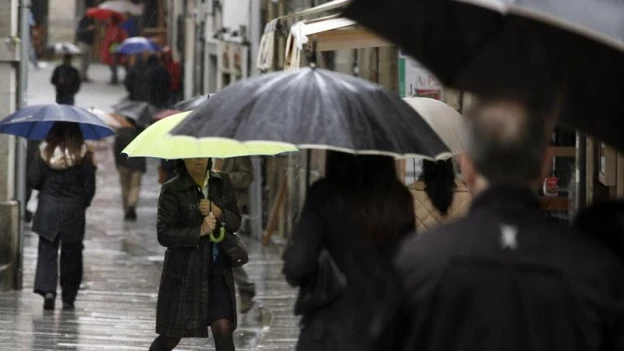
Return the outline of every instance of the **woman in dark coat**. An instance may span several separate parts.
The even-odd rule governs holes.
[[[28,174],[28,181],[33,188],[39,190],[38,204],[33,223],[33,231],[40,236],[34,288],[35,293],[44,296],[44,309],[54,309],[58,276],[58,249],[60,244],[61,250],[60,269],[63,309],[73,309],[78,290],[82,280],[83,268],[82,252],[85,229],[86,210],[90,205],[95,193],[95,167],[92,154],[88,151],[78,124],[55,122],[46,139],[39,147],[39,156],[31,164]]]
[[[151,345],[150,351],[173,350],[183,337],[208,337],[207,329],[210,325],[217,351],[234,351],[233,332],[237,326],[235,293],[232,270],[219,249],[220,244],[213,243],[215,235],[221,227],[226,229],[226,235],[236,231],[240,225],[241,220],[233,188],[227,175],[211,171],[212,166],[209,159],[188,159],[178,162],[178,176],[163,185],[158,204],[157,227],[159,243],[167,248],[158,296],[156,330],[159,335]]]
[[[339,269],[346,277],[346,290],[337,298],[316,310],[302,311],[302,329],[296,350],[365,350],[367,345],[370,323],[373,317],[373,307],[387,299],[394,282],[389,264],[395,248],[400,239],[410,231],[416,232],[412,197],[406,186],[398,179],[394,159],[383,156],[357,156],[336,152],[328,152],[325,178],[313,184],[307,193],[305,204],[290,246],[285,252],[283,272],[288,282],[292,285],[301,287],[312,284],[317,272],[317,264],[322,248],[327,251]]]

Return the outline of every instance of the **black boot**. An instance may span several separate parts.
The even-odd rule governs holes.
[[[137,220],[137,216],[136,211],[134,207],[130,207],[132,208],[129,208],[126,214],[126,219],[131,221],[135,221]]]
[[[47,293],[44,298],[44,302],[43,309],[46,310],[54,310],[55,306],[55,297],[53,293]]]

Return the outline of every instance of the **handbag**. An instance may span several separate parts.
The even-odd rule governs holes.
[[[347,280],[345,275],[337,266],[329,253],[326,249],[322,249],[318,258],[316,274],[304,282],[299,289],[299,294],[295,306],[295,315],[307,315],[327,305],[342,295],[347,287]]]
[[[221,249],[230,267],[235,268],[239,267],[247,263],[249,259],[247,250],[245,246],[242,241],[237,234],[227,232],[221,242]]]

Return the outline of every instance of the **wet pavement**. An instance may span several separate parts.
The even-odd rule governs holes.
[[[157,243],[155,229],[156,207],[159,189],[157,181],[157,161],[148,162],[148,172],[144,175],[137,222],[129,223],[123,221],[119,186],[109,141],[100,143],[95,154],[98,163],[97,194],[87,215],[87,227],[84,256],[84,284],[76,302],[76,310],[71,312],[61,311],[59,300],[55,311],[43,312],[41,297],[31,292],[37,253],[37,236],[28,232],[25,239],[24,290],[0,293],[0,350],[147,350],[154,337],[156,299],[164,251]],[[298,331],[297,319],[291,314],[296,292],[286,284],[281,275],[280,247],[262,247],[256,240],[247,240],[251,260],[245,267],[257,288],[256,305],[250,312],[240,318],[239,328],[235,334],[237,350],[263,350],[286,351],[294,348]],[[107,110],[126,93],[122,85],[106,86],[109,71],[104,67],[95,65],[91,69],[91,75],[97,82],[84,85],[76,100],[80,107],[95,107]],[[53,67],[49,66],[39,71],[31,71],[28,96],[30,104],[53,102],[53,90],[48,81]],[[214,350],[212,339],[184,339],[176,350]]]

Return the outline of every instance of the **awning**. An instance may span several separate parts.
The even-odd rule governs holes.
[[[358,27],[357,23],[351,20],[341,17],[335,17],[303,22],[303,25],[295,24],[295,26],[300,26],[301,34],[308,38],[309,41],[315,41],[317,51],[331,51],[353,49],[392,46],[390,42],[386,41],[377,35],[365,29]]]

